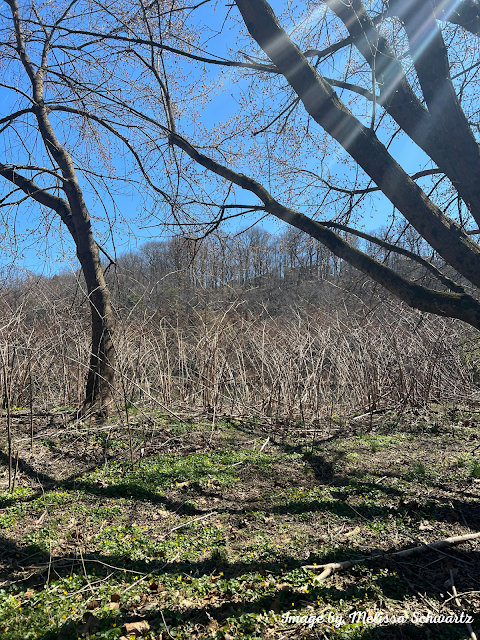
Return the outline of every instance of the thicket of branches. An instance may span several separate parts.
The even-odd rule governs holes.
[[[121,412],[126,403],[162,410],[164,406],[232,414],[252,414],[291,419],[323,419],[334,414],[352,415],[357,411],[390,407],[399,409],[432,401],[447,405],[478,403],[477,340],[460,323],[415,312],[390,296],[380,295],[372,283],[320,251],[317,264],[310,247],[297,245],[289,232],[279,237],[255,230],[240,238],[210,238],[191,259],[190,244],[176,240],[149,244],[118,259],[116,276],[110,271],[116,318],[117,371],[114,401]],[[87,369],[89,312],[81,273],[42,278],[32,276],[3,284],[0,347],[6,367],[1,376],[12,406],[26,407],[32,398],[36,407],[76,406],[81,402]],[[220,262],[232,278],[224,283],[207,269],[218,262],[211,247],[217,242],[225,248]],[[269,274],[276,264],[280,271]]]

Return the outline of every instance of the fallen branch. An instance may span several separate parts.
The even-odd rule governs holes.
[[[345,570],[357,565],[365,563],[366,561],[393,557],[398,558],[404,558],[412,555],[426,552],[430,550],[436,550],[473,539],[480,538],[480,532],[459,536],[455,536],[429,544],[418,546],[388,554],[379,554],[352,561],[334,562],[321,565],[306,565],[301,568],[308,570],[316,570],[323,569],[322,573],[314,579],[317,581],[321,581],[325,579],[333,573],[337,571]]]
[[[368,418],[372,416],[381,414],[390,411],[394,410],[394,408],[392,407],[384,407],[386,408],[376,409],[368,412],[361,415],[350,418],[353,421],[358,421],[364,418]]]
[[[175,527],[168,531],[168,532],[164,537],[163,539],[165,539],[175,531],[190,525],[191,524],[200,521],[217,514],[217,513],[218,512],[214,511],[194,519],[179,525]]]
[[[262,452],[268,443],[270,439],[270,436],[268,436],[266,440],[262,446],[259,452],[259,453],[263,453]]]

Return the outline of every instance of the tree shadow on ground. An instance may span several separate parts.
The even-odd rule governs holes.
[[[256,599],[232,599],[217,606],[210,603],[177,609],[155,605],[150,611],[125,610],[102,617],[98,629],[106,629],[115,624],[120,626],[129,621],[144,619],[159,633],[166,625],[170,629],[192,622],[205,629],[213,620],[221,624],[227,618],[232,625],[243,616],[264,610],[282,614],[308,606],[317,609],[317,598],[333,607],[342,601],[351,601],[352,607],[361,606],[367,586],[362,578],[365,565],[377,573],[376,583],[384,597],[400,602],[406,601],[417,590],[438,599],[441,591],[422,576],[422,568],[440,560],[442,554],[430,551],[422,556],[421,562],[397,562],[392,558],[366,561],[358,568],[351,570],[359,583],[347,588],[336,586],[333,579],[312,588],[308,595],[293,589],[276,588],[269,594]],[[14,572],[30,567],[35,573],[28,580],[17,582],[18,586],[42,589],[48,575],[52,579],[72,571],[82,573],[84,567],[97,567],[98,574],[104,570],[122,575],[134,571],[141,575],[170,576],[189,574],[199,577],[223,571],[226,577],[239,578],[252,570],[275,576],[282,583],[281,567],[286,564],[288,572],[301,567],[299,560],[284,554],[270,561],[246,563],[232,563],[210,560],[167,564],[163,561],[132,560],[122,555],[85,554],[82,559],[74,556],[52,556],[38,547],[32,547],[27,555],[24,548],[4,537],[0,542],[2,564]],[[347,518],[352,522],[392,515],[400,518],[412,511],[409,502],[397,508],[390,508],[355,504],[353,510],[347,501],[353,491],[360,495],[374,489],[387,496],[403,497],[404,492],[400,489],[385,491],[374,482],[365,482],[343,475],[346,485],[336,485],[334,499],[326,503],[296,499],[288,504],[267,507],[270,512],[282,514],[325,512]],[[45,484],[45,488],[70,488],[109,498],[135,494],[135,501],[159,504],[172,512],[203,516],[205,511],[189,506],[186,510],[183,501],[169,500],[132,484],[123,484],[112,487],[93,486],[74,476],[60,483],[47,474],[38,474],[30,465],[22,463],[22,470]],[[465,628],[461,625],[415,625],[407,621],[403,624],[373,628],[366,625],[357,631],[357,637],[375,640],[392,639],[433,637],[447,640],[465,638]],[[438,500],[415,506],[422,517],[433,514],[442,515],[443,522],[458,523],[459,513],[475,522],[475,510],[468,510],[469,504],[445,498],[441,505]],[[480,553],[476,551],[460,551],[454,548],[447,551],[444,561],[458,563],[479,583]],[[360,558],[361,553],[352,547],[339,544],[335,551],[325,555],[311,554],[308,564]],[[83,624],[81,620],[75,620],[43,635],[42,640],[78,638]],[[327,626],[309,628],[304,625],[297,628],[303,638],[314,638],[319,628],[327,639],[332,630]],[[242,515],[260,507],[254,500],[238,508],[218,508],[219,512]],[[381,569],[386,567],[397,573],[396,577],[382,575]],[[369,555],[385,554],[384,549],[369,549]],[[328,464],[317,455],[316,465]],[[292,625],[285,625],[285,629],[291,633]],[[194,486],[197,495],[201,488]]]
[[[308,463],[315,476],[317,486],[336,487],[331,493],[333,500],[305,499],[298,497],[283,504],[266,504],[255,499],[244,499],[238,508],[220,505],[214,509],[219,513],[243,516],[253,510],[264,509],[273,514],[329,513],[356,521],[384,518],[402,518],[414,512],[419,520],[423,518],[433,518],[436,523],[467,524],[471,528],[480,529],[480,504],[467,499],[461,500],[455,497],[444,496],[421,503],[409,494],[409,490],[383,485],[379,483],[360,479],[351,474],[336,474],[331,463],[319,454],[308,457]],[[126,482],[105,487],[84,481],[77,473],[62,481],[58,481],[52,476],[37,471],[27,462],[19,458],[18,467],[20,471],[41,485],[41,490],[23,499],[24,502],[31,502],[43,495],[43,491],[57,488],[80,491],[103,498],[130,498],[136,501],[158,505],[167,510],[178,515],[202,516],[206,513],[204,509],[198,508],[192,504],[193,499],[201,497],[214,498],[223,494],[219,491],[212,492],[203,488],[196,482],[192,483],[178,499],[171,499],[151,491],[133,482]],[[399,499],[398,506],[376,504],[361,502],[361,494],[367,494],[372,491]],[[0,506],[5,508],[17,500],[3,495]],[[0,451],[0,462],[8,464],[8,457]],[[351,505],[349,501],[354,496],[358,496],[360,500]],[[93,465],[84,471],[93,471],[99,466]],[[325,482],[326,475],[331,477],[331,482]],[[390,477],[398,477],[391,473]]]
[[[201,515],[205,512],[181,501],[170,500],[133,483],[123,483],[106,487],[97,486],[83,481],[77,472],[68,478],[60,481],[50,475],[36,471],[29,463],[19,458],[18,467],[20,471],[42,486],[40,490],[21,500],[25,502],[32,502],[42,495],[45,490],[60,489],[83,491],[93,495],[107,498],[132,497],[140,501],[145,501],[162,506],[174,513],[188,515]],[[4,508],[16,502],[18,498],[3,495],[0,499],[0,506]],[[0,451],[0,462],[8,464],[8,456]],[[97,469],[99,465],[95,464],[82,472],[87,473]]]

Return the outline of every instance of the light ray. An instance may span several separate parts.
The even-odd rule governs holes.
[[[438,19],[433,21],[431,18],[431,7],[429,3],[426,3],[417,10],[416,28],[411,39],[409,40],[410,50],[410,56],[414,61],[420,57],[425,51],[438,31]],[[452,15],[463,0],[443,0],[439,4],[435,15],[442,15],[442,21],[446,21]],[[418,0],[405,0],[402,4],[402,10],[399,17],[404,20],[416,5],[418,5]]]

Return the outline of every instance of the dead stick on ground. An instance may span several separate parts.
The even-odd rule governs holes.
[[[87,574],[84,560],[82,552],[81,547],[79,544],[77,548],[80,555],[82,567],[84,572],[85,578],[90,589],[92,593],[92,595],[94,595],[94,591]],[[77,540],[78,538],[78,528],[77,530]]]
[[[466,615],[464,610],[458,597],[458,592],[457,594],[456,588],[454,584],[454,578],[452,569],[450,569],[450,580],[455,601],[456,604],[460,610],[462,614]],[[470,623],[471,622],[465,622],[468,631],[472,640],[477,640],[477,637]]]
[[[189,521],[177,526],[173,528],[165,535],[164,539],[170,535],[175,531],[179,529],[183,528],[195,522],[196,522],[200,521],[217,514],[217,512],[215,511]]]
[[[459,594],[454,595],[449,598],[446,599],[443,604],[445,604],[451,600],[455,599],[457,597],[471,595],[475,595],[480,594],[480,591],[466,591],[468,592],[463,592]]]
[[[262,452],[268,443],[270,439],[270,436],[268,436],[266,440],[262,446],[259,452],[260,453]]]
[[[478,538],[480,537],[480,532],[477,533],[451,537],[434,543],[411,548],[388,554],[378,554],[374,556],[366,557],[359,560],[349,561],[345,561],[337,563],[330,563],[322,565],[306,565],[301,568],[308,570],[316,570],[323,569],[322,573],[314,579],[318,581],[324,580],[334,572],[344,570],[365,562],[371,560],[393,557],[398,558],[404,558],[412,555],[442,548],[452,545]]]

